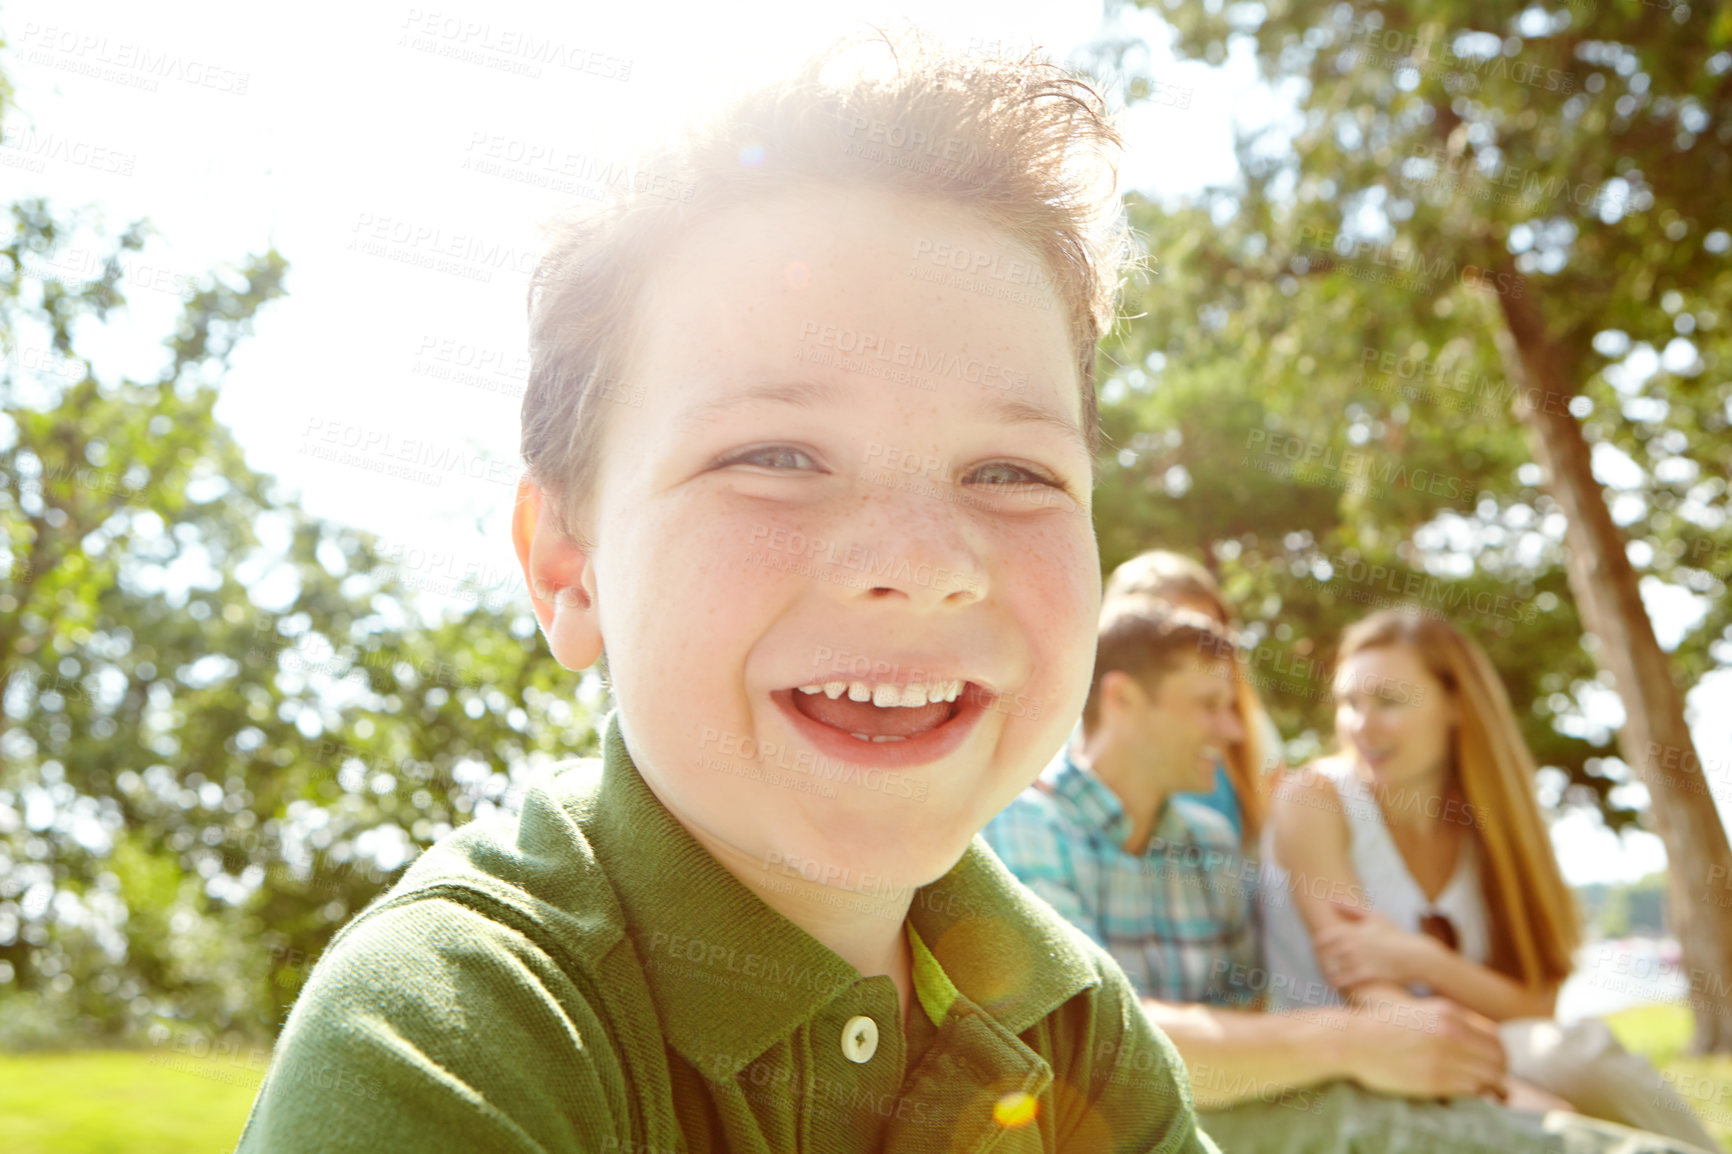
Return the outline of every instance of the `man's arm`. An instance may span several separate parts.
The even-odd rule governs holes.
[[[1198,1108],[1216,1109],[1339,1078],[1353,1079],[1371,1090],[1400,1096],[1429,1097],[1473,1094],[1500,1080],[1505,1056],[1493,1024],[1445,999],[1412,1000],[1405,1012],[1384,1014],[1329,1007],[1280,1015],[1143,999],[1142,1005],[1151,1022],[1171,1038],[1189,1070]]]

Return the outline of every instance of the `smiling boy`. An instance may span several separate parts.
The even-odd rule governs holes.
[[[531,292],[532,376],[524,407],[525,478],[511,531],[551,653],[569,670],[604,662],[616,697],[600,760],[555,775],[528,793],[520,817],[473,823],[436,845],[332,942],[289,1020],[240,1148],[735,1151],[1207,1151],[1173,1047],[1150,1026],[1112,959],[1016,883],[975,835],[1060,749],[1089,689],[1101,577],[1089,509],[1095,451],[1094,344],[1110,314],[1123,249],[1108,155],[1117,140],[1096,94],[1049,66],[946,56],[907,40],[844,45],[730,112],[655,162],[697,189],[689,204],[633,196],[558,233]],[[939,246],[967,254],[966,277],[913,275]],[[364,1105],[326,1085],[359,1072],[379,1086]],[[642,404],[608,404],[608,381],[627,381]]]

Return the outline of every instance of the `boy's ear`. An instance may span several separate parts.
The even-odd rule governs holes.
[[[564,668],[576,672],[595,664],[603,647],[595,598],[594,570],[588,555],[560,527],[553,511],[553,498],[526,477],[519,482],[511,523],[512,538],[531,596],[533,608],[554,657]]]

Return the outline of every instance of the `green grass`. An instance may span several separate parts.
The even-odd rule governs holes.
[[[0,1148],[11,1154],[218,1154],[234,1149],[262,1074],[223,1060],[199,1060],[183,1054],[104,1050],[0,1055]],[[1689,1104],[1721,1143],[1732,1151],[1732,1056],[1697,1058],[1682,1056],[1693,1030],[1689,1010],[1681,1005],[1655,1005],[1619,1012],[1606,1019],[1624,1046],[1648,1057],[1671,1076]]]
[[[202,1060],[168,1052],[93,1050],[0,1055],[0,1147],[10,1154],[213,1154],[234,1150],[263,1073],[221,1061]]]
[[[1688,1007],[1680,1005],[1653,1005],[1630,1009],[1605,1017],[1608,1024],[1625,1048],[1644,1055],[1671,1078],[1676,1089],[1722,1146],[1732,1151],[1732,1056],[1689,1057],[1682,1054],[1693,1034],[1693,1020]]]

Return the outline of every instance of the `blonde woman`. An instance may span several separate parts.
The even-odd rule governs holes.
[[[1518,1101],[1539,1109],[1554,1095],[1578,1111],[1716,1149],[1714,1141],[1647,1062],[1622,1050],[1598,1020],[1567,1028],[1550,1021],[1580,938],[1576,910],[1558,866],[1533,788],[1534,768],[1500,679],[1480,647],[1445,621],[1387,609],[1350,626],[1343,636],[1334,676],[1338,752],[1286,777],[1274,791],[1265,855],[1275,870],[1264,892],[1265,946],[1273,989],[1284,991],[1286,1004],[1346,1000],[1395,1013],[1418,996],[1441,996],[1500,1024]]]
[[[1256,847],[1267,814],[1266,774],[1284,768],[1279,737],[1243,667],[1236,666],[1236,707],[1245,738],[1226,747],[1224,764],[1218,764],[1214,791],[1183,795],[1204,803],[1226,816],[1244,845]],[[1108,580],[1103,596],[1103,604],[1123,595],[1144,594],[1163,600],[1174,608],[1199,612],[1230,632],[1237,626],[1234,616],[1215,578],[1198,561],[1174,552],[1153,549],[1118,565]]]

